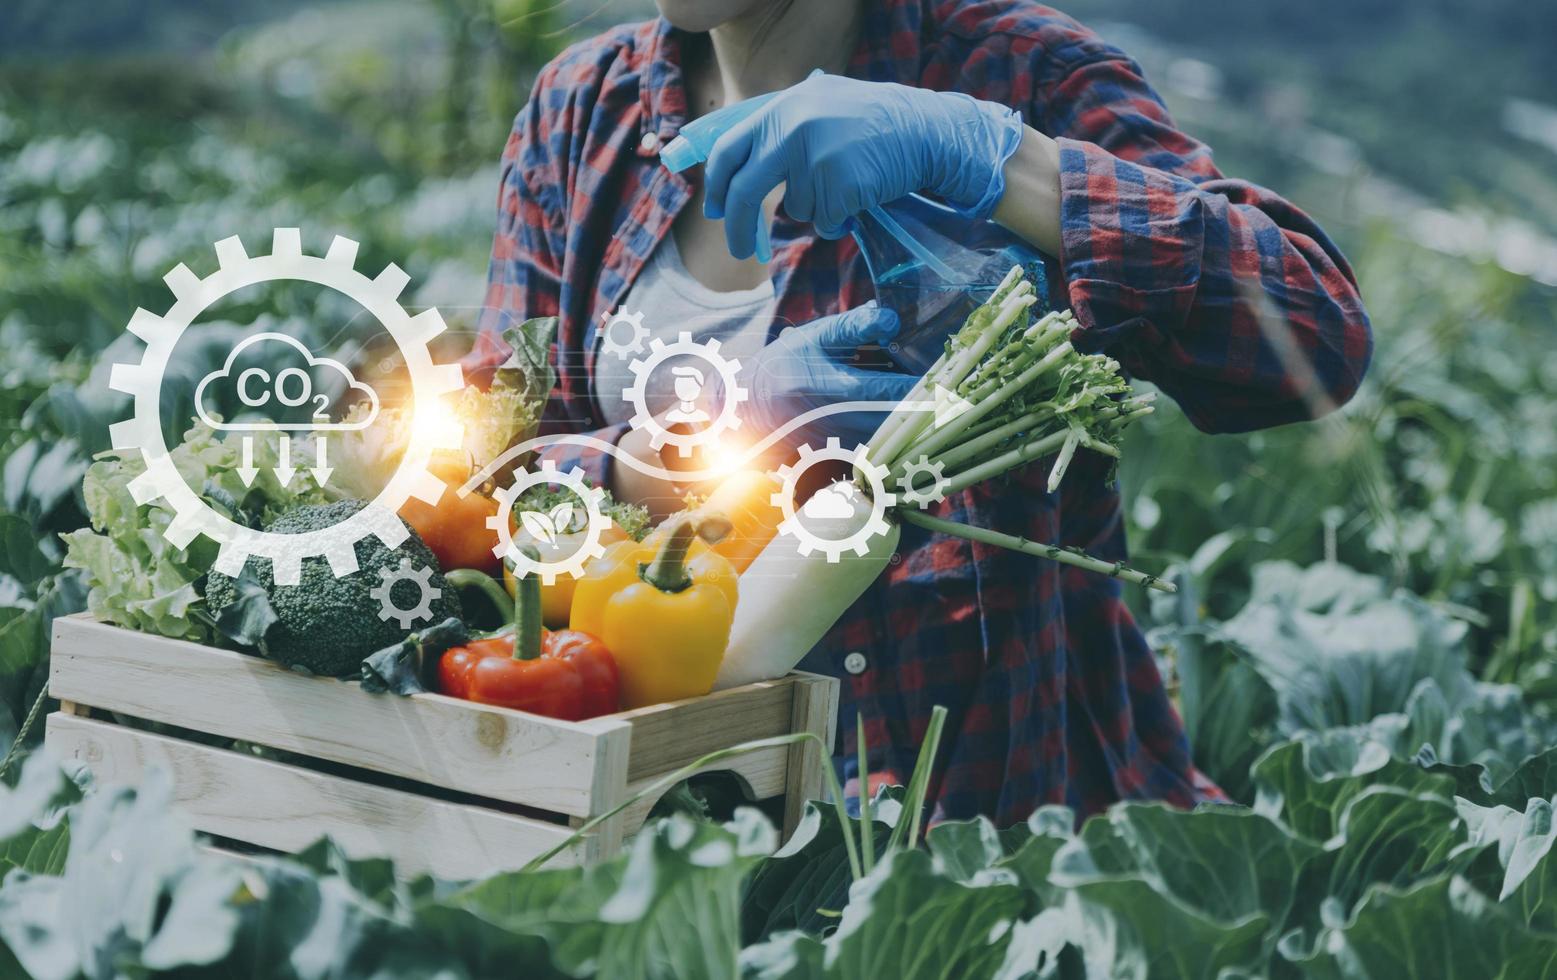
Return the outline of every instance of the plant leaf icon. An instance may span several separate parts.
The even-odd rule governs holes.
[[[555,544],[557,533],[549,515],[532,511],[520,511],[520,521],[526,532],[536,539],[548,545]]]

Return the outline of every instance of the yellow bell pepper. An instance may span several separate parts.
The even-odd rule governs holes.
[[[556,630],[569,626],[571,607],[578,579],[571,575],[556,575],[551,585],[542,584],[541,589],[543,622],[546,628]],[[541,541],[522,528],[515,528],[512,535],[515,545],[521,547],[528,545],[535,547],[542,561],[552,562],[565,560],[584,544],[587,534],[583,530],[559,535],[552,541]],[[600,536],[600,544],[609,546],[619,542],[632,543],[626,531],[614,521],[610,521]],[[505,563],[503,574],[504,584],[510,596],[516,598],[518,585],[511,566]]]
[[[703,504],[700,510],[724,515],[732,524],[730,533],[710,546],[727,558],[738,573],[744,572],[777,533],[784,516],[780,507],[772,503],[772,496],[782,490],[782,483],[774,474],[760,470],[740,470],[725,478]]]
[[[667,530],[641,543],[623,542],[608,548],[605,555],[591,563],[575,588],[569,627],[601,638],[614,657],[619,668],[623,707],[631,708],[706,694],[711,690],[727,645],[737,597],[738,578],[729,561],[702,542],[727,534],[730,522],[716,516],[687,515],[670,519]]]

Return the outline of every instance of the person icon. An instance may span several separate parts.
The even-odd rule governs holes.
[[[674,392],[679,404],[668,410],[665,416],[666,422],[670,424],[703,424],[711,421],[711,416],[697,403],[702,394],[705,378],[703,373],[695,367],[686,365],[673,366],[671,373],[675,377]]]

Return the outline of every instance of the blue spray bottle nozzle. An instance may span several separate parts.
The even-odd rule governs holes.
[[[679,173],[701,162],[705,159],[684,135],[678,135],[660,151],[660,161],[671,173]]]

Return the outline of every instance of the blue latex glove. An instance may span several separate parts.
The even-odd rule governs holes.
[[[912,389],[917,379],[907,375],[857,368],[848,363],[860,345],[871,342],[884,344],[897,334],[899,323],[896,312],[870,304],[785,330],[754,357],[742,361],[741,377],[750,397],[740,407],[743,434],[760,440],[811,409],[847,401],[899,402]],[[846,449],[865,443],[888,414],[887,410],[830,414],[786,434],[780,445],[790,455],[803,443],[821,448],[829,436],[837,437]]]
[[[704,213],[711,219],[723,218],[728,246],[733,257],[744,259],[753,254],[762,201],[779,183],[785,183],[784,210],[793,219],[813,222],[823,237],[841,238],[852,215],[913,192],[928,191],[971,217],[984,220],[992,213],[1004,191],[1003,166],[1020,144],[1024,128],[1020,115],[1009,107],[959,94],[817,74],[783,92],[718,138],[707,159]]]

